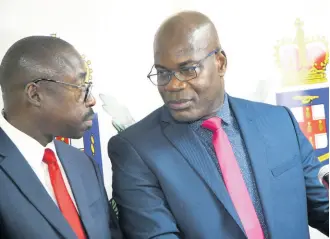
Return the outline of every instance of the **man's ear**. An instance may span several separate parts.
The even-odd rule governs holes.
[[[224,53],[225,52],[220,52],[216,54],[216,58],[218,69],[218,75],[219,73],[220,77],[223,77],[225,75],[227,67],[227,59]]]
[[[32,83],[30,83],[26,85],[25,90],[25,94],[27,98],[28,101],[33,105],[39,107],[41,104],[42,95],[40,93],[40,86],[38,84]]]

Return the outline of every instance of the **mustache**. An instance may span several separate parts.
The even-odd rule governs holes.
[[[94,109],[90,109],[88,113],[84,116],[84,120],[88,120],[92,118],[94,118],[94,114],[95,114],[93,110]]]

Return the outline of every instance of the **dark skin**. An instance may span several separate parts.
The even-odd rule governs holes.
[[[166,21],[159,29],[156,35],[154,45],[154,59],[157,70],[161,70],[165,69],[178,71],[180,68],[193,66],[215,49],[220,46],[216,30],[212,22],[205,16],[197,12],[182,12]],[[223,103],[224,95],[224,76],[226,71],[227,61],[225,56],[220,52],[207,58],[197,70],[197,77],[189,81],[183,82],[172,76],[171,80],[167,85],[157,87],[164,102],[174,119],[180,122],[188,122],[211,117],[219,110]]]
[[[84,102],[85,93],[84,89],[48,81],[40,81],[36,83],[31,82],[36,79],[44,78],[77,85],[79,86],[84,85],[86,70],[83,60],[73,47],[66,43],[54,52],[48,51],[50,55],[46,55],[47,59],[38,59],[40,69],[37,70],[33,69],[23,70],[8,82],[3,80],[4,89],[3,96],[5,117],[9,123],[26,134],[38,141],[41,145],[45,146],[52,141],[55,136],[60,136],[72,138],[81,138],[84,132],[91,127],[91,121],[94,113],[91,107],[95,105],[95,99],[91,96]],[[50,72],[54,75],[44,75]]]

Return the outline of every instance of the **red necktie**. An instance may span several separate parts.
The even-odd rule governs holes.
[[[44,154],[43,161],[48,165],[48,169],[51,182],[55,195],[59,208],[65,218],[79,239],[86,239],[85,233],[81,223],[80,218],[68,192],[63,179],[61,172],[54,153],[52,150],[47,148]]]
[[[249,239],[264,239],[264,235],[259,221],[254,207],[250,197],[242,175],[238,164],[229,141],[227,136],[221,126],[221,119],[218,117],[213,117],[203,122],[202,127],[209,129],[213,132],[213,140],[212,140],[222,174],[224,182],[234,206],[238,214],[241,221],[246,234]]]

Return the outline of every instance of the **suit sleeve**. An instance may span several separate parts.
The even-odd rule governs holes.
[[[113,196],[118,206],[119,214],[119,222],[126,238],[141,239],[157,238],[162,239],[175,239],[179,238],[179,232],[174,219],[167,205],[166,200],[156,177],[145,163],[141,157],[129,142],[120,136],[116,136],[110,139],[108,146],[108,152],[112,163],[113,175]]]
[[[322,165],[317,158],[311,145],[300,129],[298,124],[290,110],[286,108],[290,115],[292,121],[294,125],[300,150],[304,172],[306,189],[307,196],[308,212],[308,218],[310,226],[317,229],[329,237],[329,199],[327,190],[321,185],[319,181],[317,176],[320,169]]]
[[[98,180],[100,187],[101,192],[104,199],[105,208],[107,209],[107,213],[109,216],[109,226],[111,233],[111,238],[114,239],[123,239],[123,235],[122,235],[117,216],[112,207],[109,200],[108,199],[107,194],[105,189],[103,177],[98,166],[94,160],[90,158],[94,167]]]

